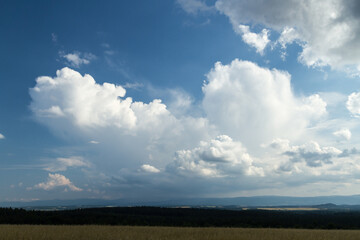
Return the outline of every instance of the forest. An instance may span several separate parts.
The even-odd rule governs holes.
[[[0,224],[15,224],[70,225],[121,225],[144,226],[165,226],[188,227],[225,227],[260,228],[291,228],[314,229],[360,229],[360,211],[339,211],[329,210],[307,211],[288,211],[250,210],[227,210],[196,208],[173,208],[151,207],[107,207],[105,208],[89,208],[69,210],[51,211],[27,210],[15,208],[0,208]]]

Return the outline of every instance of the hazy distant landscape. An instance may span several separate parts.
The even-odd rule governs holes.
[[[7,207],[31,209],[69,209],[80,208],[116,206],[122,207],[131,206],[148,206],[171,207],[178,207],[183,206],[196,207],[231,208],[239,209],[243,208],[274,207],[311,207],[321,205],[320,208],[354,209],[360,209],[360,195],[351,195],[349,196],[329,196],[307,197],[272,196],[239,197],[231,198],[182,198],[157,201],[152,201],[136,199],[116,199],[112,200],[100,199],[86,199],[60,200],[50,200],[24,201],[0,202],[0,207]]]

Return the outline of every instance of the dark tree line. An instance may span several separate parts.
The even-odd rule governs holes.
[[[53,211],[41,211],[6,208],[0,208],[0,224],[40,224],[63,225],[83,225],[88,224],[111,225],[130,225],[153,226],[174,226],[209,227],[249,227],[276,228],[341,229],[360,229],[360,211],[331,211],[327,210],[319,211],[279,211],[251,210],[241,211],[189,208],[191,209],[148,207],[117,207],[115,208],[91,208],[71,210]]]

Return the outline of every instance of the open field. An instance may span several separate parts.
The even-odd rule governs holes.
[[[315,230],[293,229],[262,229],[240,228],[190,228],[168,227],[110,226],[89,225],[81,226],[23,225],[0,225],[0,240],[56,240],[65,239],[88,240],[94,239],[97,240],[130,240],[134,239],[139,240],[158,240],[162,239],[166,240],[170,239],[179,240],[195,240],[200,239],[213,240],[226,239],[230,240],[234,239],[249,240],[304,240],[316,240],[320,239],[333,240],[342,239],[351,240],[360,239],[360,230]]]

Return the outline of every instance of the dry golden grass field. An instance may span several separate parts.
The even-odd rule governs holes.
[[[215,240],[224,239],[233,240],[237,239],[242,240],[318,240],[333,240],[337,239],[346,240],[356,240],[360,239],[360,230],[314,230],[292,229],[265,229],[231,228],[190,228],[168,227],[143,227],[121,226],[100,226],[96,225],[78,226],[55,226],[33,225],[0,225],[0,239],[3,240],[58,240],[62,239],[83,240],[89,240],[93,239],[100,240],[183,240]]]

